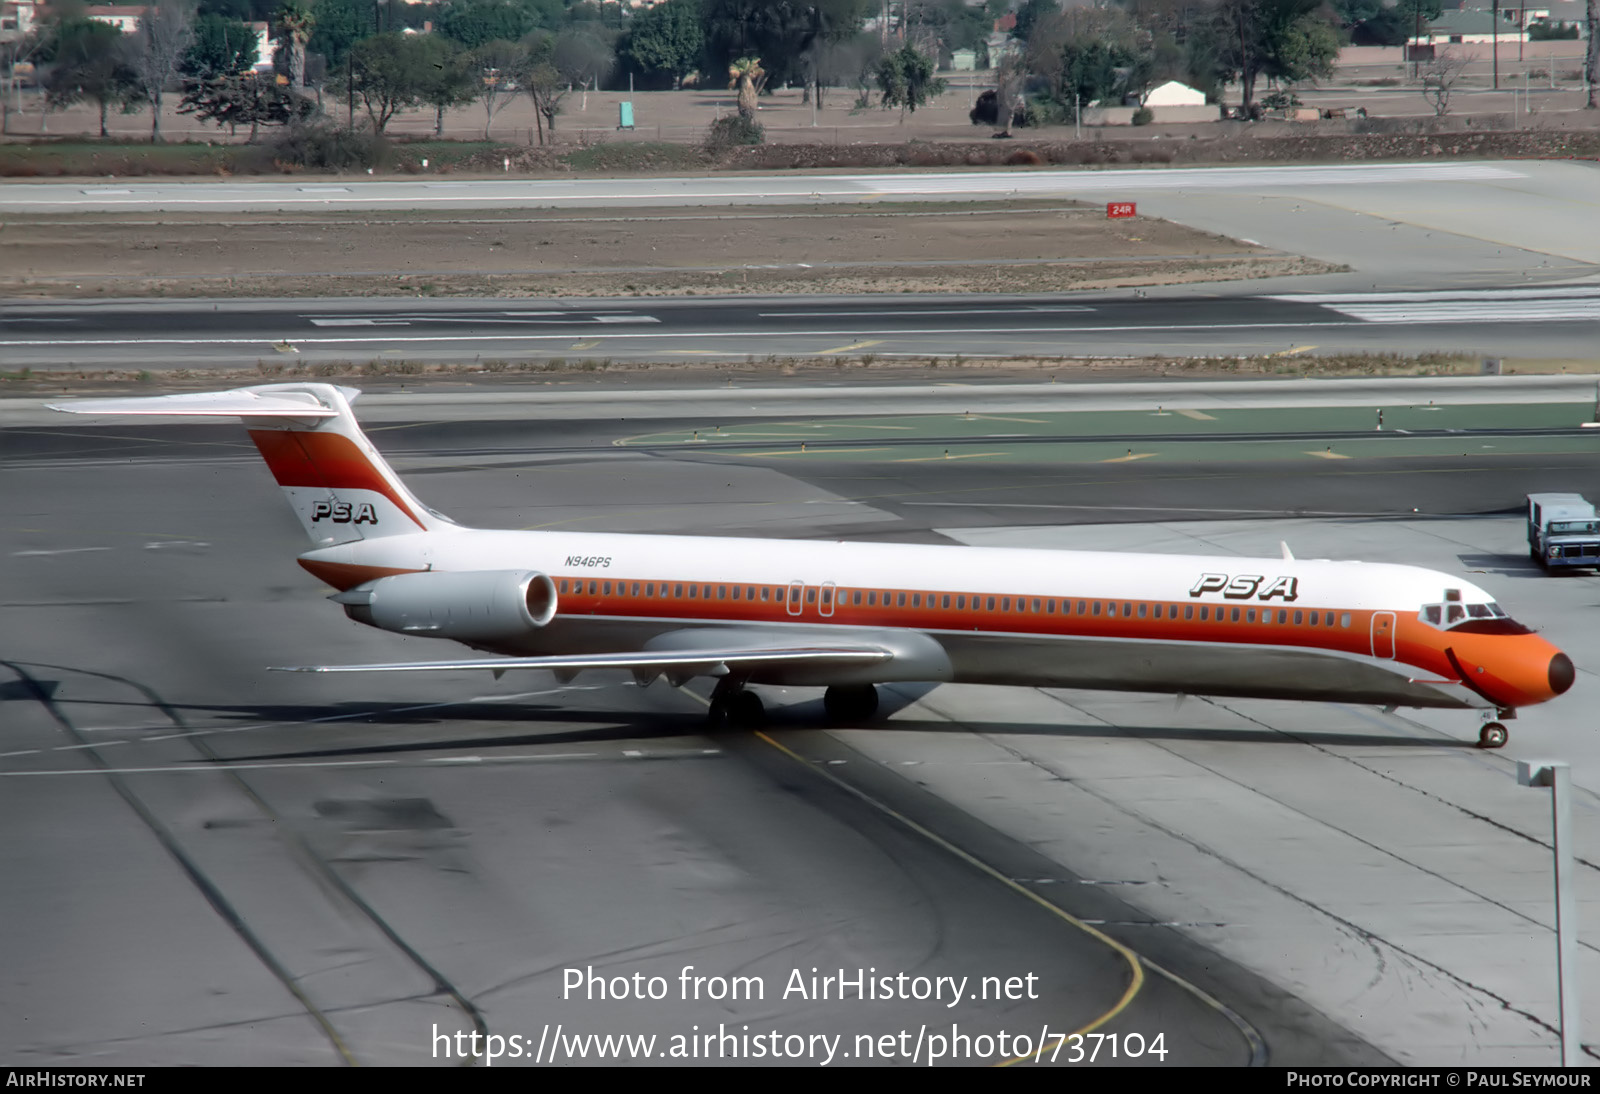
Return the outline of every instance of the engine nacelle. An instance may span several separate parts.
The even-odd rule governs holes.
[[[399,633],[472,642],[502,640],[522,635],[549,623],[557,611],[557,590],[546,574],[530,571],[431,571],[383,577],[330,597],[344,606],[348,617],[364,624]]]

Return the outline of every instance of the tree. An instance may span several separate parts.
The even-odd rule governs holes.
[[[476,96],[483,105],[486,114],[484,140],[490,140],[490,127],[495,116],[513,101],[517,92],[516,78],[523,56],[522,50],[515,43],[495,39],[467,53],[469,69],[476,81]]]
[[[306,43],[306,54],[319,54],[325,59],[326,71],[334,73],[347,68],[348,55],[356,42],[377,32],[376,5],[372,0],[315,0],[314,16],[315,20]]]
[[[1337,35],[1319,0],[1221,0],[1198,20],[1187,40],[1191,79],[1208,90],[1223,83],[1240,82],[1242,107],[1248,112],[1253,102],[1256,81],[1263,76],[1290,83],[1330,73],[1339,48]]]
[[[674,86],[681,89],[683,78],[698,68],[705,44],[698,0],[667,0],[633,16],[625,43],[620,51],[624,63],[639,74],[648,76],[658,74],[670,77]]]
[[[1436,116],[1443,116],[1448,113],[1451,92],[1462,74],[1468,62],[1468,57],[1446,48],[1438,50],[1432,60],[1422,63],[1419,72],[1424,96],[1434,108]]]
[[[1010,33],[1012,38],[1025,42],[1029,41],[1035,28],[1049,16],[1059,13],[1060,7],[1056,0],[1026,0],[1017,10],[1015,24]]]
[[[54,63],[45,84],[45,92],[51,106],[59,107],[85,100],[93,102],[98,106],[100,138],[108,138],[107,115],[110,104],[128,104],[138,99],[137,81],[125,60],[123,34],[110,24],[88,19],[64,19],[55,27],[53,44]]]
[[[896,52],[882,57],[877,72],[877,82],[882,94],[881,105],[885,108],[892,106],[900,106],[902,122],[907,109],[912,113],[929,99],[944,93],[947,81],[934,77],[934,61],[908,44]]]
[[[191,10],[176,0],[158,0],[145,11],[130,39],[129,65],[139,92],[151,103],[153,144],[161,141],[160,124],[164,91],[176,80],[181,61],[193,36]]]
[[[760,91],[765,85],[767,73],[761,66],[760,59],[755,57],[742,57],[730,65],[728,70],[730,78],[729,89],[737,87],[738,91],[737,107],[739,115],[747,121],[753,121],[757,108],[757,97]]]
[[[195,19],[193,39],[179,66],[182,74],[193,79],[209,79],[251,70],[256,61],[258,44],[255,30],[246,22],[214,14],[204,14]]]
[[[555,118],[567,93],[561,74],[552,63],[554,51],[554,38],[546,32],[536,31],[523,42],[524,57],[518,79],[531,100],[535,110],[539,144],[543,146],[547,127],[553,140],[555,128]]]
[[[278,9],[274,21],[287,53],[287,64],[290,87],[297,89],[305,86],[305,74],[307,47],[316,29],[317,17],[307,0],[285,0]]]
[[[350,90],[360,98],[376,132],[381,134],[396,112],[422,102],[433,74],[432,62],[420,37],[396,32],[387,32],[359,40],[351,49],[349,59]]]
[[[771,84],[789,84],[808,74],[808,56],[819,43],[845,39],[858,32],[868,3],[876,11],[879,0],[701,0],[707,43],[706,54],[710,65],[728,64],[745,57],[761,57]]]
[[[250,71],[189,81],[178,111],[226,126],[249,125],[248,143],[255,143],[260,125],[284,125],[308,119],[317,109],[314,100],[298,93],[273,73],[260,74]]]
[[[458,42],[471,50],[495,40],[516,41],[538,26],[534,12],[527,7],[512,0],[448,0],[438,8],[437,32]]]
[[[473,70],[468,52],[454,41],[431,34],[408,37],[420,54],[419,61],[423,69],[424,79],[420,100],[436,109],[436,137],[443,138],[443,113],[450,107],[471,103],[478,95],[480,86]]]
[[[582,88],[585,94],[609,76],[616,64],[616,56],[610,46],[589,30],[579,27],[567,27],[558,33],[553,44],[551,62],[569,86],[575,85]]]

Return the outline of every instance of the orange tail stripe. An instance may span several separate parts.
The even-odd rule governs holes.
[[[281,487],[322,487],[333,491],[356,489],[376,492],[386,497],[421,529],[426,527],[403,499],[352,440],[340,434],[277,430],[251,430],[249,434]]]

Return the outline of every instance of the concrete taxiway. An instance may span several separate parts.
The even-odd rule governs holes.
[[[1478,752],[1472,714],[1018,689],[896,689],[888,719],[870,728],[818,731],[814,692],[770,692],[771,739],[703,735],[695,695],[587,675],[566,688],[539,678],[327,678],[263,673],[266,664],[404,659],[434,648],[347,622],[292,561],[302,536],[234,427],[7,423],[6,607],[4,780],[9,891],[0,1036],[26,1062],[428,1061],[432,1029],[538,1036],[548,1022],[587,1032],[660,1033],[732,1022],[799,1033],[882,1033],[950,1020],[989,1030],[1091,1021],[1121,1006],[1134,982],[1129,963],[1087,926],[1156,965],[1103,1031],[1167,1035],[1168,1063],[1554,1063],[1547,798],[1514,785],[1514,760],[1558,755],[1574,761],[1580,842],[1594,831],[1600,754],[1580,729],[1600,650],[1585,619],[1593,577],[1547,578],[1526,563],[1512,506],[1525,489],[1582,487],[1600,454],[1505,450],[1468,429],[1473,454],[1361,454],[1349,459],[1063,462],[1019,444],[1003,459],[897,462],[904,451],[813,458],[642,444],[625,408],[655,434],[689,429],[708,405],[724,426],[754,428],[784,404],[776,392],[742,416],[718,394],[609,391],[564,401],[547,424],[497,394],[419,405],[398,395],[357,403],[424,499],[471,525],[819,536],[1275,555],[1282,538],[1301,556],[1403,561],[1466,574],[1571,654],[1581,673],[1572,693],[1522,715],[1503,754]],[[591,965],[609,972],[753,974],[775,987],[793,968],[855,968],[967,975],[1040,975],[1051,987],[1039,1000],[942,1007],[778,1002],[585,1003],[558,999],[562,968]],[[1163,392],[1232,429],[1253,396],[1282,407],[1302,384]],[[1592,410],[1587,383],[1499,378],[1499,404]],[[1482,414],[1495,387],[1444,379],[1386,391],[1425,417],[1426,399]],[[1305,386],[1298,396],[1339,429],[1339,405],[1365,410],[1380,384]],[[1084,395],[1107,417],[1166,414],[1127,388]],[[992,440],[955,412],[943,432],[967,455]],[[1581,923],[1594,923],[1600,873],[1584,859]],[[1028,404],[1033,393],[983,387],[964,394]]]

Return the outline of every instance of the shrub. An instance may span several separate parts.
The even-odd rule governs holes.
[[[343,170],[382,167],[389,161],[391,149],[388,141],[380,135],[364,129],[347,129],[324,123],[288,126],[264,147],[265,153],[280,170],[308,169],[319,170]]]
[[[764,127],[759,123],[737,114],[717,118],[709,128],[704,144],[708,151],[720,151],[739,146],[760,145],[764,143]]]
[[[1153,119],[1153,112],[1148,108],[1141,106],[1135,110],[1132,116],[1132,124],[1135,126],[1141,126],[1150,124]]]

